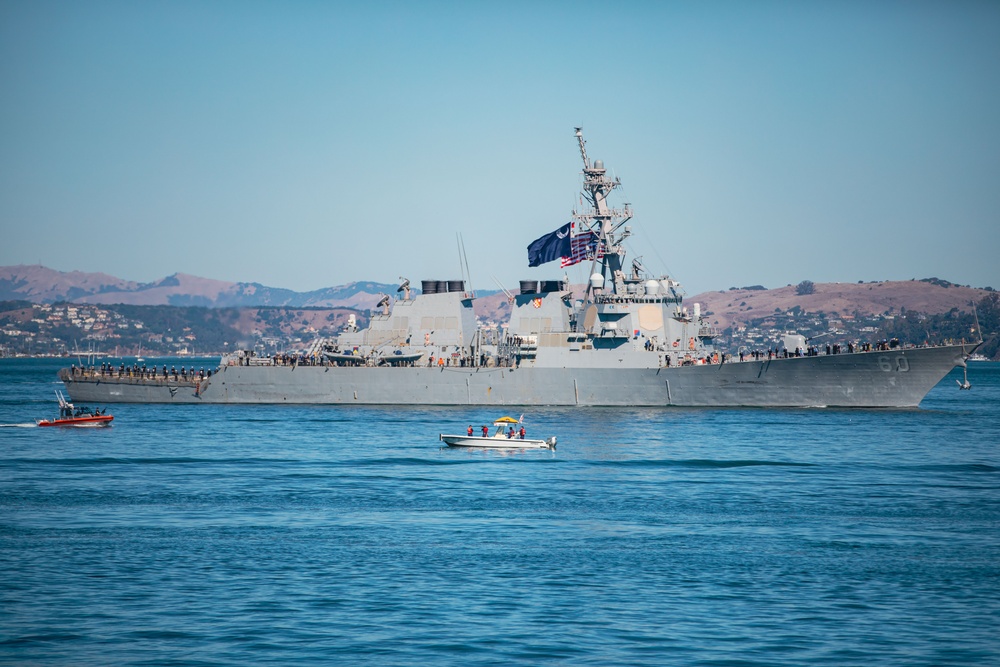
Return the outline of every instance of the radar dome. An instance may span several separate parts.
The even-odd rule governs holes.
[[[597,289],[603,288],[605,281],[603,275],[599,273],[593,273],[590,278],[590,284],[592,288]]]

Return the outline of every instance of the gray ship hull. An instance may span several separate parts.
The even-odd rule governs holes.
[[[211,377],[199,383],[141,379],[109,379],[71,376],[65,369],[60,375],[74,403],[346,404],[367,405],[585,406],[786,407],[915,407],[952,368],[963,364],[969,349],[960,345],[664,368],[572,368],[532,367],[510,368],[279,366],[221,366]]]

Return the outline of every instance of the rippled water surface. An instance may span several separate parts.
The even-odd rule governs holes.
[[[558,450],[511,453],[441,449],[437,435],[487,423],[500,414],[480,409],[261,406],[110,406],[116,421],[111,429],[32,428],[33,419],[54,416],[55,360],[0,360],[0,559],[0,664],[146,665],[347,664],[881,665],[1000,664],[1000,363],[970,363],[971,391],[957,391],[956,371],[932,391],[919,410],[533,409],[525,415],[530,436],[558,435]]]

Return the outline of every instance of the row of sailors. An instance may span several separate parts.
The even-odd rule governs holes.
[[[809,346],[804,350],[798,347],[793,351],[771,348],[767,350],[754,350],[747,352],[740,350],[739,355],[739,361],[754,361],[798,357],[819,356],[821,349],[817,346]],[[705,365],[731,362],[733,356],[725,353],[714,352],[698,359],[689,355],[679,360],[680,365]],[[847,353],[878,351],[894,349],[899,346],[899,341],[895,339],[880,341],[874,344],[868,343],[862,343],[856,346],[851,341],[847,345]],[[844,352],[843,347],[839,344],[826,344],[825,349],[826,355],[838,355]],[[671,358],[668,354],[664,359],[664,366],[671,367]]]
[[[287,354],[276,354],[270,357],[262,357],[263,365],[284,366],[328,366],[332,367],[345,366],[355,366],[367,361],[365,357],[358,355],[356,363],[351,360],[330,360],[321,355]],[[481,354],[477,357],[466,354],[438,355],[430,354],[420,363],[430,367],[473,367],[477,361],[480,366],[495,365],[500,365],[500,360],[485,354]],[[256,365],[261,362],[251,361],[257,356],[251,352],[246,354],[241,354],[230,360],[229,365]],[[417,366],[417,361],[395,362],[393,356],[387,355],[378,359],[382,362],[402,366]]]
[[[70,370],[72,376],[77,377],[124,378],[157,379],[165,379],[200,381],[211,377],[213,371],[202,368],[197,370],[183,366],[179,370],[172,365],[169,370],[165,364],[159,372],[155,366],[147,368],[146,364],[141,365],[135,364],[128,366],[121,364],[116,368],[112,363],[102,363],[100,367],[78,367],[73,363]]]
[[[230,358],[229,365],[249,366],[254,365],[297,366],[326,365],[321,357],[301,354],[276,354],[270,357],[257,357],[256,352],[252,351],[241,352],[241,351],[235,359]]]
[[[739,356],[740,361],[769,359],[810,356],[820,356],[820,346],[809,346],[804,350],[798,347],[793,351],[769,348],[768,350],[755,350],[748,352],[740,351]],[[898,339],[878,341],[874,344],[865,342],[857,345],[849,341],[846,347],[847,354],[852,354],[856,352],[870,352],[874,350],[885,351],[899,347]],[[845,353],[842,344],[825,344],[825,355],[835,355]]]
[[[757,361],[765,359],[769,360],[777,358],[802,357],[805,356],[818,356],[821,349],[817,346],[809,346],[804,350],[796,346],[795,351],[773,349],[763,350],[753,350],[748,352],[740,351],[739,356],[740,361],[752,360]],[[840,344],[827,344],[825,351],[827,355],[841,354],[844,350]],[[857,349],[852,342],[847,344],[847,353],[854,353]]]
[[[257,357],[256,351],[250,350],[240,351],[234,360],[230,358],[229,365],[249,366],[254,365],[293,366],[306,365],[323,365],[321,359],[317,356],[312,356],[301,354],[275,354],[270,357]]]

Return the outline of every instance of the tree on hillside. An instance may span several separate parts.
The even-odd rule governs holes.
[[[984,342],[978,352],[992,359],[996,359],[1000,354],[1000,295],[994,292],[983,297],[977,304],[978,321],[981,329],[981,334]]]
[[[1000,351],[1000,295],[994,294],[985,295],[976,305],[976,315],[971,311],[964,312],[955,307],[944,313],[929,315],[923,315],[912,310],[904,310],[899,317],[884,323],[882,337],[890,338],[895,337],[907,342],[918,343],[926,342],[934,344],[945,342],[977,342],[981,335],[984,341],[982,346],[978,351],[992,358]],[[980,330],[975,327],[977,314]]]
[[[815,287],[813,282],[808,280],[804,280],[796,286],[796,294],[801,296],[813,294],[815,291]]]

